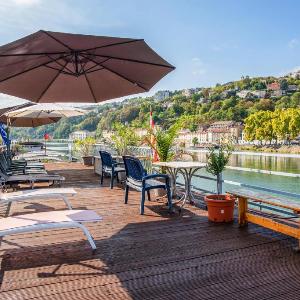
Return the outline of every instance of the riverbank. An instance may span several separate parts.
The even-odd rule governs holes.
[[[292,146],[284,145],[277,145],[279,146],[271,145],[273,146],[266,145],[262,146],[256,145],[237,145],[239,146],[235,146],[235,151],[244,151],[270,153],[290,154],[299,154],[300,156],[300,145],[290,145]]]
[[[267,146],[261,146],[263,147],[249,145],[247,146],[235,146],[233,153],[234,154],[252,155],[259,156],[268,156],[281,157],[300,158],[300,146],[284,146],[276,148],[272,148]],[[189,148],[188,151],[191,152],[208,152],[208,150],[203,148]]]
[[[260,156],[269,157],[273,157],[292,158],[299,158],[300,160],[300,153],[298,154],[284,153],[272,152],[268,152],[250,151],[241,151],[243,150],[237,151],[235,150],[231,153],[238,155]],[[206,153],[209,151],[206,149],[188,149],[188,152],[199,153]]]

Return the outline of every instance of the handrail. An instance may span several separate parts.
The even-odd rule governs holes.
[[[272,189],[264,187],[237,182],[224,179],[223,181],[222,179],[222,183],[226,183],[232,185],[247,188],[251,188],[251,189],[263,191],[286,196],[300,199],[300,194],[290,192],[279,190]],[[209,180],[216,181],[217,183],[217,179],[212,177],[205,176],[199,175],[194,175],[194,177],[201,178]],[[204,191],[205,190],[201,189],[195,187],[193,188],[200,191]]]
[[[286,195],[284,196],[294,197],[300,199],[300,194],[278,190],[267,188],[259,186],[242,183],[228,180],[222,180],[223,183],[225,183],[241,187],[250,188],[263,191],[272,193],[277,194]]]

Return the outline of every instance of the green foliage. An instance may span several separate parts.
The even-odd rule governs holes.
[[[169,129],[165,130],[158,129],[157,131],[149,130],[147,136],[146,134],[145,140],[152,149],[158,153],[159,159],[159,160],[164,162],[170,160],[174,157],[175,153],[172,149],[180,127],[177,123],[176,125],[171,126]]]
[[[300,108],[291,108],[287,109],[278,109],[273,112],[269,111],[261,111],[251,114],[245,121],[245,126],[244,130],[245,134],[245,138],[250,141],[258,140],[259,141],[267,140],[269,141],[281,139],[289,142],[291,140],[296,138],[300,133]]]
[[[114,131],[114,133],[111,138],[113,143],[112,142],[112,146],[117,150],[118,155],[124,155],[129,154],[128,151],[128,147],[131,146],[137,146],[139,143],[139,139],[132,128],[129,127],[120,123],[115,123],[113,127]]]
[[[195,137],[192,139],[192,143],[195,148],[195,145],[199,143],[199,141],[197,137]]]
[[[94,150],[94,146],[96,142],[95,138],[91,137],[87,137],[87,138],[80,140],[75,140],[74,143],[74,149],[78,154],[79,152],[82,157],[93,155]]]
[[[207,156],[207,168],[206,166],[207,171],[215,176],[217,176],[222,173],[229,161],[232,151],[232,145],[230,144],[221,144],[217,146],[213,146],[209,148]]]
[[[291,97],[291,106],[289,107],[295,107],[293,108],[300,106],[300,92],[298,92],[294,93]]]

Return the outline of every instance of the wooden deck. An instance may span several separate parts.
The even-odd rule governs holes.
[[[75,163],[57,163],[47,165],[49,169],[66,176],[65,186],[72,186],[78,191],[78,195],[70,200],[75,208],[87,208],[95,210],[103,217],[103,221],[88,226],[96,241],[98,249],[94,255],[79,229],[55,230],[11,236],[2,240],[0,245],[1,265],[1,285],[0,300],[31,299],[165,299],[263,299],[300,299],[300,254],[293,252],[292,247],[296,245],[295,240],[250,224],[247,229],[239,229],[236,223],[227,225],[215,225],[207,222],[206,212],[188,205],[181,216],[169,216],[166,207],[156,202],[147,202],[144,216],[139,215],[139,195],[130,191],[128,205],[123,204],[124,191],[119,187],[111,190],[107,187],[100,187],[98,176],[94,175],[92,170]],[[15,204],[11,207],[10,214],[17,214],[66,208],[61,200]],[[3,206],[2,213],[7,209]]]

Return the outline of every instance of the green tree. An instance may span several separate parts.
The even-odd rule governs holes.
[[[298,92],[294,93],[291,97],[291,107],[294,107],[295,108],[300,106],[300,92]]]
[[[197,137],[195,137],[192,139],[192,143],[195,148],[195,144],[196,146],[199,142],[199,141]]]
[[[127,126],[120,123],[115,123],[113,126],[114,133],[111,137],[111,139],[113,143],[114,148],[115,148],[119,155],[124,155],[129,154],[128,151],[128,147],[131,146],[137,146],[139,142],[139,138],[136,134],[133,129]]]

